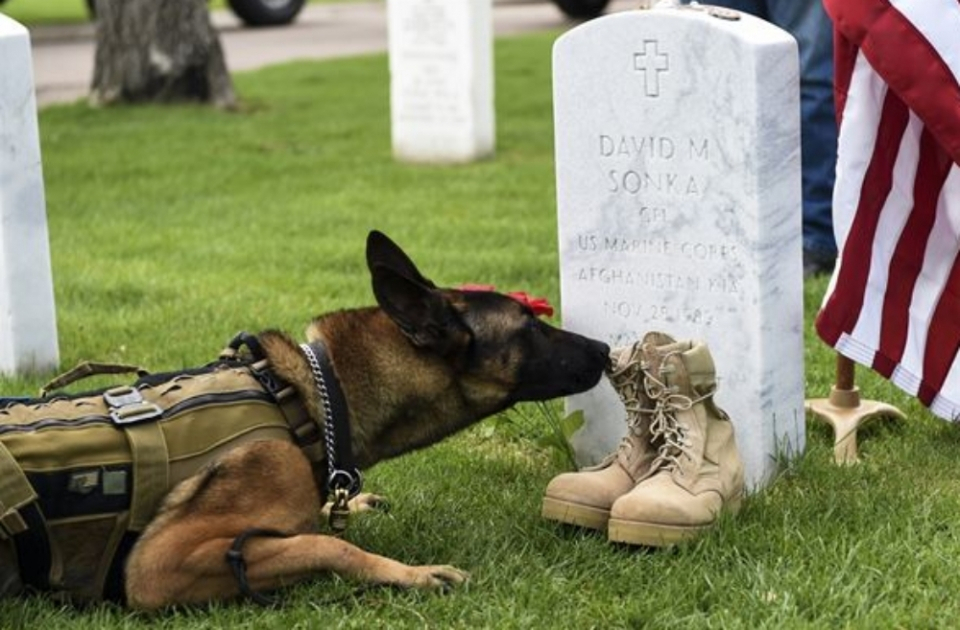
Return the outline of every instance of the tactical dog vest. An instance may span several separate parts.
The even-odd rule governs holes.
[[[133,384],[86,394],[0,402],[0,558],[16,556],[21,580],[24,584],[45,590],[68,588],[81,599],[122,599],[122,564],[134,541],[154,516],[164,496],[179,483],[228,450],[253,440],[276,439],[297,442],[314,462],[323,460],[322,429],[310,418],[293,387],[276,379],[265,360],[249,361],[227,358],[203,368],[183,372],[143,376]],[[61,558],[75,556],[81,540],[86,547],[92,532],[102,533],[102,547],[85,562],[63,565]]]

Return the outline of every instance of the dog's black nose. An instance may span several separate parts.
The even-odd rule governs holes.
[[[595,352],[603,357],[605,361],[606,361],[610,353],[610,349],[609,345],[603,342],[597,340],[593,340],[593,348]]]
[[[606,370],[609,364],[610,349],[609,345],[598,340],[588,339],[589,344],[586,355],[591,363],[591,369],[596,369],[602,371]]]

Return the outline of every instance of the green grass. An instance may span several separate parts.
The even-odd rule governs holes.
[[[0,4],[0,12],[26,25],[34,26],[41,25],[83,23],[90,20],[87,1],[83,0],[3,0]],[[228,6],[226,0],[209,0],[209,6],[213,9],[224,9]],[[311,3],[349,2],[355,0],[307,0]]]
[[[548,34],[500,41],[497,47],[497,158],[469,166],[429,167],[396,164],[390,157],[386,58],[381,56],[323,63],[301,63],[234,76],[245,107],[237,114],[190,106],[89,109],[82,105],[48,107],[40,119],[63,367],[84,359],[137,362],[161,371],[209,361],[236,330],[278,326],[298,334],[314,313],[373,302],[362,254],[367,230],[381,228],[404,246],[428,275],[441,284],[481,282],[558,298]],[[367,488],[390,496],[394,510],[356,521],[346,537],[368,549],[413,563],[451,563],[472,573],[471,583],[444,596],[382,589],[355,592],[356,585],[325,576],[287,592],[284,607],[270,611],[244,602],[144,617],[106,606],[77,611],[38,598],[0,603],[0,627],[5,628],[359,628],[638,628],[950,627],[960,616],[960,431],[934,417],[886,382],[861,369],[857,378],[866,396],[896,404],[910,416],[906,423],[873,425],[862,433],[862,465],[839,469],[832,464],[832,437],[818,423],[809,425],[807,451],[764,492],[749,497],[740,514],[691,544],[653,553],[608,545],[602,535],[555,526],[538,518],[540,496],[549,479],[563,469],[562,458],[537,444],[551,428],[535,412],[487,422],[436,447],[380,465],[369,472]],[[807,318],[806,363],[809,396],[825,396],[834,374],[833,354],[812,334],[811,321],[826,283],[816,279],[805,286]],[[0,392],[32,394],[44,379],[0,379]]]
[[[86,0],[5,0],[0,6],[0,12],[26,25],[83,23],[89,21],[89,13]]]

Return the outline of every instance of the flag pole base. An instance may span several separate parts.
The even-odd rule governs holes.
[[[872,419],[885,417],[901,420],[905,419],[904,414],[895,407],[885,403],[867,400],[861,400],[859,388],[843,389],[833,386],[829,398],[823,399],[807,399],[805,409],[815,418],[832,426],[835,434],[834,456],[836,465],[851,465],[859,462],[857,447],[857,432],[859,428]]]

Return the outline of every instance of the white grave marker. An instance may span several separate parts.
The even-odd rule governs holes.
[[[403,161],[448,163],[467,162],[489,156],[494,152],[494,118],[492,40],[492,0],[387,0],[388,16],[392,144],[395,157]]]
[[[0,13],[0,373],[11,374],[55,368],[58,363],[58,347],[36,109],[29,35],[23,26]]]
[[[710,7],[665,7],[618,13],[583,24],[560,37],[554,47],[554,92],[561,284],[564,326],[618,345],[628,345],[654,329],[681,339],[706,340],[717,364],[718,403],[733,419],[750,487],[761,486],[775,471],[776,453],[797,454],[804,448],[804,396],[798,66],[796,43],[786,32],[753,17]],[[568,410],[583,409],[588,423],[575,437],[574,445],[583,463],[595,461],[614,448],[625,431],[623,407],[606,381],[601,387],[568,400]]]

